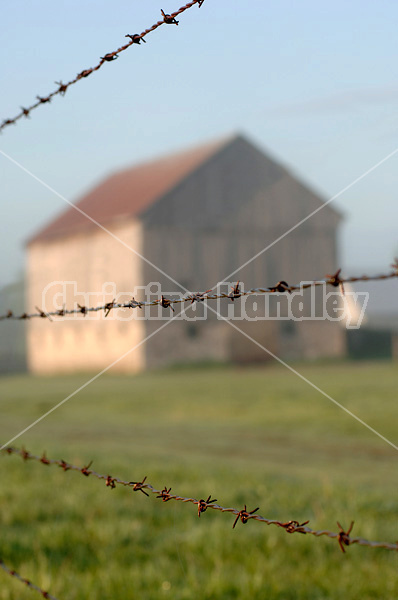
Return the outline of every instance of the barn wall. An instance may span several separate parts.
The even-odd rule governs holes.
[[[62,238],[49,242],[32,244],[28,250],[27,279],[27,310],[32,311],[36,305],[46,311],[61,308],[64,300],[67,308],[74,307],[78,304],[93,306],[103,302],[112,301],[114,296],[113,286],[109,284],[102,295],[103,285],[107,282],[115,284],[116,292],[132,291],[133,287],[141,282],[141,259],[107,233],[99,229],[94,229],[87,233]],[[46,319],[31,319],[27,324],[28,367],[31,371],[37,373],[48,373],[97,370],[108,366],[142,340],[143,326],[141,322],[135,321],[125,322],[113,319],[112,314],[105,320],[103,312],[96,314],[95,318],[86,316],[55,318],[52,323]],[[116,236],[139,252],[142,248],[141,226],[136,223],[113,224],[110,229]],[[144,367],[143,352],[138,348],[117,364],[113,370],[126,371],[136,371]],[[85,297],[81,292],[89,292],[91,297]],[[127,300],[132,296],[126,296],[120,300]],[[77,285],[77,294],[73,283]],[[66,291],[65,298],[60,297]],[[124,316],[130,316],[130,310]],[[117,315],[122,316],[120,310]]]
[[[228,278],[233,283],[239,279],[246,288],[275,285],[280,279],[295,284],[303,280],[319,279],[336,270],[337,243],[336,234],[340,216],[327,205],[306,221],[286,235],[287,231],[322,206],[322,201],[316,194],[242,139],[238,138],[183,182],[171,193],[156,204],[143,216],[144,230],[143,253],[154,263],[184,287],[194,291],[205,290]],[[210,326],[207,330],[202,322],[198,326],[203,334],[194,342],[187,340],[183,329],[170,325],[161,334],[165,346],[173,347],[169,361],[178,362],[197,353],[222,360],[227,357],[236,361],[269,359],[264,351],[225,323],[217,321],[214,314],[209,312],[208,319]],[[331,327],[318,321],[298,324],[294,341],[282,338],[275,322],[262,323],[261,327],[253,323],[238,321],[237,325],[273,352],[288,356],[334,356],[343,354],[345,349],[339,325]],[[144,264],[143,271],[145,281],[157,281],[166,295],[178,291],[178,286],[149,266]],[[150,363],[157,363],[149,345],[145,350]],[[262,254],[237,272],[232,272],[258,253]],[[323,331],[331,331],[329,340],[326,335],[318,335]],[[162,355],[162,364],[168,360]]]
[[[241,137],[237,137],[156,202],[140,217],[142,226],[136,222],[114,223],[111,228],[128,243],[133,244],[154,266],[142,261],[100,229],[51,242],[33,244],[29,250],[28,307],[41,304],[42,290],[50,280],[77,280],[80,289],[99,291],[104,281],[115,281],[118,290],[129,290],[134,283],[148,286],[154,281],[159,293],[169,296],[179,291],[178,283],[192,291],[204,291],[227,279],[232,283],[239,279],[246,288],[275,285],[281,279],[293,284],[306,280],[322,278],[337,269],[336,230],[341,217],[329,206],[324,206],[318,195]],[[178,362],[207,359],[244,361],[268,359],[266,353],[227,324],[220,321],[209,309],[206,320],[195,323],[174,322],[157,331],[165,322],[157,320],[128,322],[103,322],[102,316],[94,323],[49,323],[42,320],[29,322],[29,363],[35,372],[103,368],[148,335],[152,337],[116,367],[122,370],[132,370]],[[239,321],[237,325],[271,351],[282,356],[328,356],[343,353],[344,349],[336,326],[330,336],[319,334],[329,326],[318,322],[299,323],[293,332],[274,321],[259,323]],[[209,305],[225,314],[230,302]],[[67,295],[67,306],[79,301],[73,295]],[[168,309],[162,309],[162,317],[176,316]],[[296,224],[315,211],[314,215],[295,229]],[[246,260],[251,262],[234,273]],[[188,313],[193,309],[186,303]],[[43,356],[35,350],[39,347]],[[249,260],[258,253],[257,259]]]
[[[146,323],[146,335],[154,334],[152,339],[145,343],[146,367],[150,368],[168,366],[166,365],[201,362],[205,363],[214,361],[219,362],[226,362],[230,360],[228,349],[228,332],[224,324],[212,321],[189,322],[185,321],[172,321],[160,330],[159,327],[165,323],[153,321]]]

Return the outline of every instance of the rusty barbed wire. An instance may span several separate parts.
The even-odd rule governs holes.
[[[42,597],[51,600],[58,600],[53,596],[49,592],[45,591],[33,583],[29,580],[23,577],[18,573],[14,570],[10,568],[5,564],[0,557],[0,567],[9,575],[13,577],[31,589],[40,593]]]
[[[131,40],[112,52],[109,52],[100,57],[99,63],[95,66],[84,70],[78,73],[75,78],[66,83],[61,80],[54,83],[59,87],[46,96],[36,96],[37,101],[27,107],[20,107],[20,112],[13,118],[4,119],[0,125],[0,132],[9,125],[16,124],[18,120],[24,117],[29,118],[32,111],[42,104],[50,103],[53,97],[57,95],[64,96],[70,86],[87,77],[102,67],[105,63],[114,61],[118,58],[119,54],[134,45],[138,45],[142,42],[146,43],[145,36],[164,24],[173,24],[178,25],[177,16],[195,5],[200,8],[205,0],[193,0],[171,14],[167,14],[161,9],[162,20],[158,21],[153,25],[139,34],[128,34],[124,36]]]
[[[398,551],[398,543],[370,541],[362,538],[349,536],[354,524],[353,520],[348,530],[344,530],[338,521],[339,533],[326,530],[314,530],[307,526],[309,521],[304,522],[300,524],[297,520],[290,520],[285,522],[273,519],[269,519],[257,514],[259,507],[248,511],[246,503],[242,509],[224,507],[218,504],[216,499],[211,499],[211,494],[205,499],[197,499],[171,494],[171,487],[165,486],[162,490],[158,490],[148,482],[146,476],[140,481],[125,481],[113,476],[100,474],[90,468],[92,462],[82,468],[62,460],[48,458],[45,452],[40,457],[31,453],[24,448],[7,447],[2,450],[3,454],[20,456],[25,461],[32,460],[48,466],[57,464],[64,472],[72,470],[79,472],[86,477],[92,476],[105,482],[106,487],[114,489],[119,485],[131,488],[135,491],[141,491],[145,496],[149,496],[148,491],[164,502],[173,500],[196,505],[199,518],[209,508],[220,512],[232,514],[236,517],[232,526],[234,528],[239,520],[245,525],[250,519],[270,525],[274,525],[283,529],[290,534],[295,533],[308,534],[318,537],[323,536],[337,540],[341,550],[345,554],[345,547],[356,544],[362,546]]]
[[[164,308],[174,312],[173,305],[198,302],[202,302],[206,300],[227,299],[233,301],[241,297],[262,294],[289,293],[318,286],[327,285],[340,288],[341,293],[344,294],[344,284],[349,283],[373,281],[383,281],[398,278],[398,259],[394,260],[391,272],[372,276],[364,275],[356,277],[340,277],[341,269],[331,275],[327,275],[325,279],[309,281],[293,285],[289,285],[283,280],[270,287],[259,287],[243,291],[240,280],[232,287],[230,293],[212,293],[211,289],[204,292],[190,292],[182,298],[166,298],[162,294],[160,299],[147,302],[143,301],[137,301],[133,296],[129,302],[118,302],[114,299],[110,302],[94,307],[88,307],[77,303],[75,308],[69,309],[64,308],[52,311],[45,311],[36,306],[36,312],[17,314],[10,310],[0,316],[0,321],[11,320],[28,320],[34,318],[45,318],[53,321],[52,317],[64,317],[70,315],[81,314],[85,317],[88,313],[103,312],[107,318],[111,311],[117,309],[133,309],[160,305]]]

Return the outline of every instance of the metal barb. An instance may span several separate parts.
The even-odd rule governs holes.
[[[42,104],[51,102],[51,95],[50,95],[46,97],[44,97],[36,96],[37,100]]]
[[[178,25],[177,16],[197,4],[200,8],[205,0],[192,0],[171,14],[167,14],[162,10],[163,19],[155,23],[140,34],[127,35],[131,41],[112,52],[106,54],[100,58],[100,62],[95,66],[81,71],[73,79],[66,83],[61,82],[55,82],[59,88],[44,97],[36,96],[37,101],[27,108],[21,107],[21,112],[12,118],[4,119],[0,125],[0,134],[5,127],[15,124],[23,116],[28,117],[31,111],[35,109],[42,104],[49,103],[54,96],[59,95],[64,96],[69,87],[82,79],[87,77],[99,69],[107,62],[112,62],[118,57],[120,53],[126,50],[133,45],[138,45],[141,41],[145,43],[144,37],[155,30],[163,24],[174,24]]]
[[[304,528],[309,522],[309,520],[306,521],[300,524],[297,520],[292,520],[287,522],[278,524],[282,527],[289,533],[293,533],[298,532],[304,534],[308,533],[307,532]]]
[[[170,300],[165,298],[162,294],[160,301],[159,299],[157,302],[164,308],[170,308],[174,313],[175,311],[175,310],[172,305]]]
[[[142,307],[141,303],[135,300],[133,296],[132,298],[126,307],[127,308],[137,308],[142,309]]]
[[[77,81],[82,78],[85,78],[90,75],[93,71],[93,69],[88,69],[81,71],[76,77],[76,81]]]
[[[157,494],[156,498],[158,498],[162,499],[163,502],[166,502],[170,500],[171,499],[170,497],[171,487],[169,488],[168,489],[166,485],[158,496]]]
[[[55,84],[59,86],[58,93],[62,95],[62,96],[65,95],[66,92],[68,88],[68,85],[63,83],[61,79],[58,83],[56,80]]]
[[[134,35],[128,34],[124,37],[126,37],[130,38],[133,44],[138,44],[138,46],[141,42],[146,43],[146,40],[138,34],[132,34]]]
[[[77,304],[79,310],[76,312],[79,312],[85,316],[87,313],[87,308],[84,306],[79,305],[81,304]]]
[[[339,522],[337,522],[338,528],[339,526],[338,542],[341,549],[344,554],[345,552],[344,545],[349,546],[351,542],[349,535],[353,529],[354,521],[352,521],[348,530],[346,532]]]
[[[42,456],[40,460],[41,463],[46,465],[50,465],[51,464],[49,460],[46,455],[46,452],[43,452]]]
[[[168,14],[166,14],[161,8],[161,12],[163,17],[163,21],[167,24],[176,24],[178,27],[179,22],[172,15]]]
[[[13,569],[11,569],[7,566],[0,557],[0,568],[4,571],[9,575],[22,583],[32,590],[37,592],[44,598],[51,600],[58,600],[48,592],[40,588],[28,579],[23,577]]]
[[[100,57],[102,61],[111,62],[117,59],[118,58],[118,54],[116,53],[110,53],[106,54],[104,55],[106,56]]]
[[[105,314],[105,318],[108,317],[108,316],[110,312],[114,307],[116,305],[116,301],[114,298],[113,301],[106,304],[105,303],[104,310]]]
[[[145,484],[147,477],[145,476],[141,482],[136,482],[132,481],[128,484],[133,486],[133,490],[136,491],[140,491],[147,496],[149,496],[149,494],[143,489],[144,485],[145,487],[149,484]]]
[[[286,292],[291,293],[291,290],[288,284],[284,281],[279,281],[276,285],[270,288],[271,291],[275,293],[276,292],[282,293]]]
[[[239,280],[234,287],[233,285],[231,288],[232,292],[228,295],[228,299],[229,297],[233,303],[234,299],[239,298],[241,295],[240,284]]]
[[[129,302],[122,304],[117,304],[115,299],[109,303],[91,308],[78,304],[75,309],[66,310],[65,306],[61,309],[50,311],[45,311],[36,307],[37,313],[25,313],[17,315],[11,310],[6,311],[3,315],[0,315],[0,322],[8,319],[15,320],[24,320],[38,317],[51,319],[51,317],[64,316],[79,314],[85,316],[90,312],[104,311],[106,318],[111,311],[119,308],[130,309],[160,305],[164,308],[169,308],[174,311],[173,304],[184,303],[190,301],[192,303],[206,300],[229,299],[233,301],[242,296],[246,296],[275,293],[282,293],[300,290],[303,283],[298,283],[290,286],[283,280],[271,287],[265,286],[242,291],[239,280],[232,288],[230,294],[220,293],[212,293],[212,288],[203,292],[193,292],[182,298],[167,299],[162,295],[160,300],[138,302],[133,297]],[[341,278],[339,269],[334,275],[327,275],[325,280],[306,281],[304,288],[318,287],[321,283],[335,287],[339,287],[344,295],[344,283],[375,281],[379,282],[398,278],[398,262],[392,264],[393,271],[374,276],[364,275],[357,277],[351,277]]]
[[[39,312],[39,316],[42,318],[48,318],[51,322],[52,320],[52,319],[50,315],[42,310],[36,306],[36,310]]]
[[[67,463],[63,460],[61,460],[59,464],[60,468],[62,468],[64,472],[65,472],[71,469],[72,467]]]
[[[202,499],[198,501],[198,517],[200,517],[201,513],[204,513],[207,509],[209,504],[216,502],[217,502],[217,499],[211,499],[211,495],[209,495],[207,499],[207,500]]]
[[[246,503],[243,510],[239,511],[237,515],[232,528],[235,528],[237,521],[238,523],[239,518],[243,524],[246,524],[249,519],[253,517],[251,516],[260,509],[258,507],[249,512],[247,510]]]
[[[213,290],[209,289],[204,292],[200,292],[191,294],[187,299],[189,300],[190,298],[192,305],[195,301],[198,302],[203,302],[205,298],[206,295],[212,291]]]
[[[91,474],[94,478],[105,481],[107,487],[114,489],[116,484],[131,488],[135,491],[140,491],[148,497],[147,490],[165,502],[171,499],[185,503],[191,503],[198,507],[198,516],[209,507],[220,512],[234,513],[236,517],[233,525],[233,529],[240,518],[244,525],[250,519],[282,528],[289,533],[296,533],[309,534],[315,537],[326,536],[331,539],[337,539],[342,551],[345,552],[344,546],[355,544],[372,548],[381,548],[398,551],[398,543],[370,541],[362,538],[349,538],[354,522],[352,522],[347,532],[338,522],[339,533],[324,530],[318,531],[307,527],[308,521],[301,523],[295,520],[289,520],[283,523],[277,520],[265,518],[255,513],[260,509],[258,508],[248,512],[246,504],[243,510],[228,508],[215,504],[217,499],[212,499],[210,494],[206,500],[190,498],[171,494],[171,487],[165,486],[161,491],[146,482],[147,476],[141,481],[124,481],[120,479],[88,470],[92,463],[91,461],[86,467],[81,468],[63,460],[49,459],[44,452],[41,456],[34,455],[23,448],[19,449],[11,446],[3,449],[0,454],[10,456],[14,454],[19,456],[24,460],[30,459],[46,465],[57,465],[65,472],[71,470],[82,473],[87,476]]]
[[[88,465],[80,469],[80,471],[84,476],[88,477],[91,473],[91,471],[89,469],[93,462],[94,461],[90,461]]]
[[[335,274],[326,276],[328,279],[327,283],[328,283],[334,287],[339,287],[342,294],[343,296],[344,294],[344,285],[343,287],[344,280],[340,278],[341,268],[337,270]]]
[[[108,475],[105,481],[106,482],[106,486],[112,488],[110,489],[114,489],[116,486],[116,482],[115,484],[116,478],[113,478],[109,475]]]

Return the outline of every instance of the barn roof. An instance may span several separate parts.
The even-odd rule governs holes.
[[[236,135],[155,160],[119,171],[109,176],[96,186],[73,205],[69,207],[32,237],[28,241],[28,245],[38,242],[46,242],[55,238],[86,231],[100,225],[107,226],[113,221],[118,221],[130,217],[137,217],[141,215],[199,168],[228,146],[239,140],[248,143],[243,136]],[[297,179],[271,160],[272,164],[293,179]],[[339,218],[339,212],[331,207],[327,208]],[[323,200],[318,196],[320,203]]]
[[[109,223],[113,220],[128,217],[138,216],[214,155],[232,139],[225,138],[214,142],[203,145],[139,165],[119,171],[108,177],[96,186],[79,200],[75,206],[87,215],[83,214],[71,206],[53,220],[28,241],[28,244],[47,240],[56,237],[87,230],[96,226],[86,215],[102,225]]]

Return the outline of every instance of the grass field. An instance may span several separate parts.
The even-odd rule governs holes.
[[[205,499],[210,493],[224,506],[260,508],[259,513],[268,518],[308,520],[312,528],[337,530],[336,519],[346,526],[355,519],[353,534],[370,539],[392,542],[398,540],[397,451],[283,367],[257,368],[205,367],[153,372],[137,376],[102,376],[14,443],[39,454],[45,449],[49,456],[84,465],[93,459],[96,471],[130,480],[141,480],[144,475],[156,488],[171,487],[173,493]],[[209,510],[198,519],[196,506],[171,501],[167,503],[124,488],[107,489],[102,481],[2,454],[0,458],[0,555],[5,562],[61,600],[104,599],[282,599],[392,599],[398,596],[396,552],[352,546],[343,556],[335,540],[285,533],[282,529],[251,521],[232,530],[233,516]],[[301,373],[397,445],[397,364],[380,362],[314,365],[294,365]],[[86,381],[89,376],[49,378],[9,377],[0,378],[0,441],[5,442]],[[0,600],[35,598],[35,594],[0,571]]]

